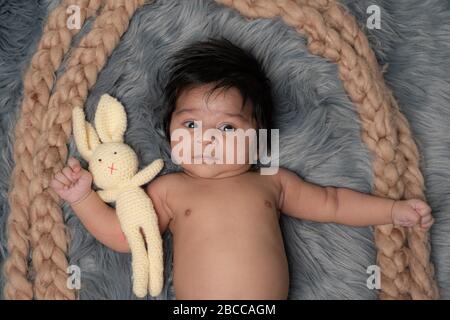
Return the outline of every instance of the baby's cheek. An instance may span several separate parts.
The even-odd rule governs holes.
[[[237,147],[235,142],[232,141],[232,139],[228,139],[224,138],[224,143],[222,147],[223,159],[224,163],[229,164],[234,164],[237,162],[238,154],[239,151]]]
[[[184,158],[186,155],[188,158],[192,157],[194,149],[194,140],[191,136],[191,138],[184,139],[184,137],[180,137],[180,139],[172,141],[171,142],[171,153],[181,157]]]
[[[249,143],[248,138],[237,138],[232,136],[228,137],[223,138],[223,144],[222,148],[224,162],[231,164],[243,164],[249,162],[249,155],[248,157],[249,149]]]

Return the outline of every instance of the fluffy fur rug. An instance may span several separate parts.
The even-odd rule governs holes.
[[[272,82],[276,107],[275,118],[280,130],[281,166],[291,169],[307,180],[318,184],[347,187],[370,193],[372,183],[371,158],[360,137],[360,124],[354,107],[346,95],[338,77],[337,66],[307,52],[305,39],[278,19],[248,21],[234,11],[207,0],[160,0],[144,7],[136,13],[127,32],[102,72],[86,104],[88,118],[92,121],[98,97],[105,92],[119,98],[127,108],[129,123],[126,140],[138,153],[142,166],[162,155],[167,163],[163,173],[179,170],[171,162],[168,147],[161,137],[160,118],[162,87],[167,78],[168,57],[188,42],[210,36],[223,36],[249,50],[262,61]],[[381,30],[365,30],[380,62],[386,69],[385,78],[394,91],[403,111],[410,122],[422,155],[422,168],[426,181],[426,193],[436,220],[431,232],[432,254],[442,298],[450,299],[450,19],[449,2],[445,0],[343,0],[362,25],[366,25],[368,5],[377,4],[381,9]],[[375,264],[375,250],[371,228],[354,228],[333,224],[324,224],[302,221],[284,216],[281,221],[289,261],[291,280],[290,299],[375,299],[376,292],[367,288],[367,267]],[[0,0],[0,264],[6,257],[6,221],[9,212],[7,198],[10,174],[13,166],[11,136],[22,97],[22,76],[40,38],[43,24],[49,11],[58,4],[58,0]],[[71,238],[69,262],[82,268],[80,299],[136,299],[131,291],[130,270],[130,255],[115,253],[98,242],[88,233],[69,207],[64,207],[65,218]],[[171,234],[164,234],[166,261],[166,286],[158,299],[173,299]],[[88,24],[76,38],[75,43],[90,28]],[[71,142],[71,155],[79,156]],[[0,288],[4,279],[0,274]]]

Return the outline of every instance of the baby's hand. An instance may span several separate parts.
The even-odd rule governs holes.
[[[84,198],[91,191],[91,187],[93,178],[90,172],[82,168],[79,161],[73,157],[68,159],[68,166],[64,167],[60,172],[56,173],[53,180],[51,181],[50,186],[62,199],[72,204]]]
[[[412,227],[420,223],[420,227],[424,230],[428,230],[434,222],[434,220],[431,214],[431,208],[423,201],[418,199],[402,200],[401,202],[400,200],[395,201],[392,210],[392,216],[393,224],[406,227]]]

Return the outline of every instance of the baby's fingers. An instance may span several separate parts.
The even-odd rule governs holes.
[[[424,224],[430,222],[432,219],[433,221],[433,218],[431,214],[427,215],[421,218],[421,224]]]
[[[81,165],[78,159],[71,157],[70,159],[69,157],[68,163],[69,167],[76,173],[79,173],[77,172],[81,171]]]
[[[67,167],[63,168],[62,172],[71,183],[75,182],[74,175],[74,173],[70,167]]]
[[[420,216],[424,217],[431,214],[431,208],[426,202],[419,200],[417,200],[414,204],[415,209],[418,213]]]
[[[71,181],[61,172],[59,172],[55,175],[55,179],[61,183],[62,185],[63,183],[63,188],[69,188],[67,187],[71,185]]]
[[[56,179],[53,179],[50,183],[50,187],[56,191],[64,190],[64,186],[66,186],[61,182]]]
[[[434,220],[435,219],[431,218],[432,219],[426,222],[422,222],[421,224],[421,228],[425,230],[427,230],[434,224]]]

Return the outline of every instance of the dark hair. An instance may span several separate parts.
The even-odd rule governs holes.
[[[243,108],[249,98],[252,104],[252,113],[258,125],[258,129],[268,129],[268,147],[270,151],[270,132],[272,117],[272,99],[270,82],[256,58],[241,48],[233,44],[228,40],[223,38],[217,39],[209,38],[208,40],[195,42],[178,51],[172,58],[172,64],[169,71],[169,80],[164,89],[167,110],[163,120],[163,126],[166,137],[170,142],[170,135],[169,128],[172,114],[175,109],[177,99],[183,91],[201,85],[214,83],[215,85],[208,93],[208,98],[216,89],[228,89],[233,87],[238,89],[243,99]]]

